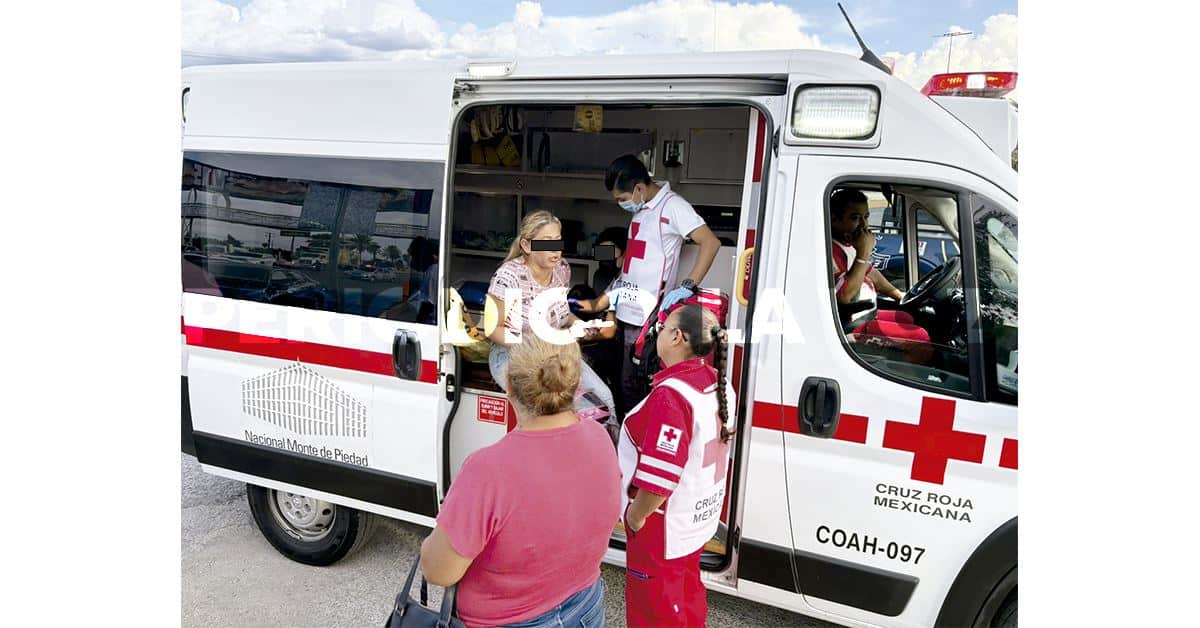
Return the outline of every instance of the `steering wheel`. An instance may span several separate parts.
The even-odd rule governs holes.
[[[961,257],[955,257],[944,264],[936,268],[915,284],[905,294],[898,304],[900,308],[909,309],[918,309],[932,301],[942,300],[959,282],[961,275]]]

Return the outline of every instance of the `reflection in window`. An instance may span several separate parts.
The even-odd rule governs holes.
[[[441,165],[195,153],[186,155],[183,164],[181,216],[184,290],[250,301],[431,323],[436,299],[436,240],[428,239],[429,232],[438,233],[438,219],[431,217],[435,188],[394,187],[395,183],[441,180]],[[341,181],[315,180],[322,174]],[[362,185],[371,181],[382,181],[383,186]]]
[[[987,368],[995,370],[996,397],[1003,401],[1016,402],[1018,391],[1018,268],[1017,223],[1015,217],[985,205],[975,216],[976,243],[979,260],[979,278],[980,308]]]
[[[335,303],[326,268],[338,199],[335,188],[282,178],[259,176],[229,170],[186,158],[183,165],[182,198],[184,289],[238,299],[326,310],[334,309]],[[292,269],[295,273],[289,282],[273,271],[277,269]]]
[[[430,195],[428,190],[399,190],[349,189],[340,232],[340,246],[349,252],[348,261],[339,266],[343,291],[343,312],[367,316],[432,324],[436,322],[437,244],[426,237],[431,228],[436,234],[439,224],[430,225]]]

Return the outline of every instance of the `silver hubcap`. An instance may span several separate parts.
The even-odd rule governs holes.
[[[303,541],[314,541],[322,539],[330,532],[335,516],[335,508],[333,504],[305,496],[286,492],[273,490],[272,512],[279,524],[292,535]]]

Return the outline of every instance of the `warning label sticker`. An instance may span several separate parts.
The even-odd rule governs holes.
[[[481,396],[478,397],[478,404],[477,417],[479,421],[504,425],[507,420],[507,399],[500,397]]]

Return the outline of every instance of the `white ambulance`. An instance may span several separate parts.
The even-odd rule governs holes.
[[[737,432],[728,462],[728,490],[719,533],[706,547],[703,578],[710,589],[851,626],[1015,625],[1017,572],[1017,178],[1006,146],[990,145],[939,102],[852,56],[816,51],[535,59],[481,63],[334,63],[192,67],[183,70],[182,241],[182,446],[208,472],[247,483],[251,510],[264,536],[287,557],[326,566],[362,545],[379,515],[430,526],[465,455],[502,437],[515,423],[512,409],[488,372],[485,349],[462,339],[462,313],[478,322],[487,285],[525,213],[545,208],[560,217],[574,285],[594,282],[596,233],[630,223],[603,184],[603,171],[614,157],[632,153],[694,206],[724,245],[703,284],[734,296],[727,324],[736,332],[728,379],[737,386]],[[858,189],[870,199],[872,227],[901,244],[873,262],[905,293],[902,300],[842,306],[834,298],[829,197],[839,189]],[[875,316],[890,309],[904,311],[930,338],[921,351],[862,331],[860,311]],[[624,565],[623,535],[616,529],[606,561]],[[923,241],[949,240],[931,265]],[[684,269],[699,247],[683,245]],[[251,251],[254,264],[230,253]],[[625,254],[638,255],[635,236]]]

